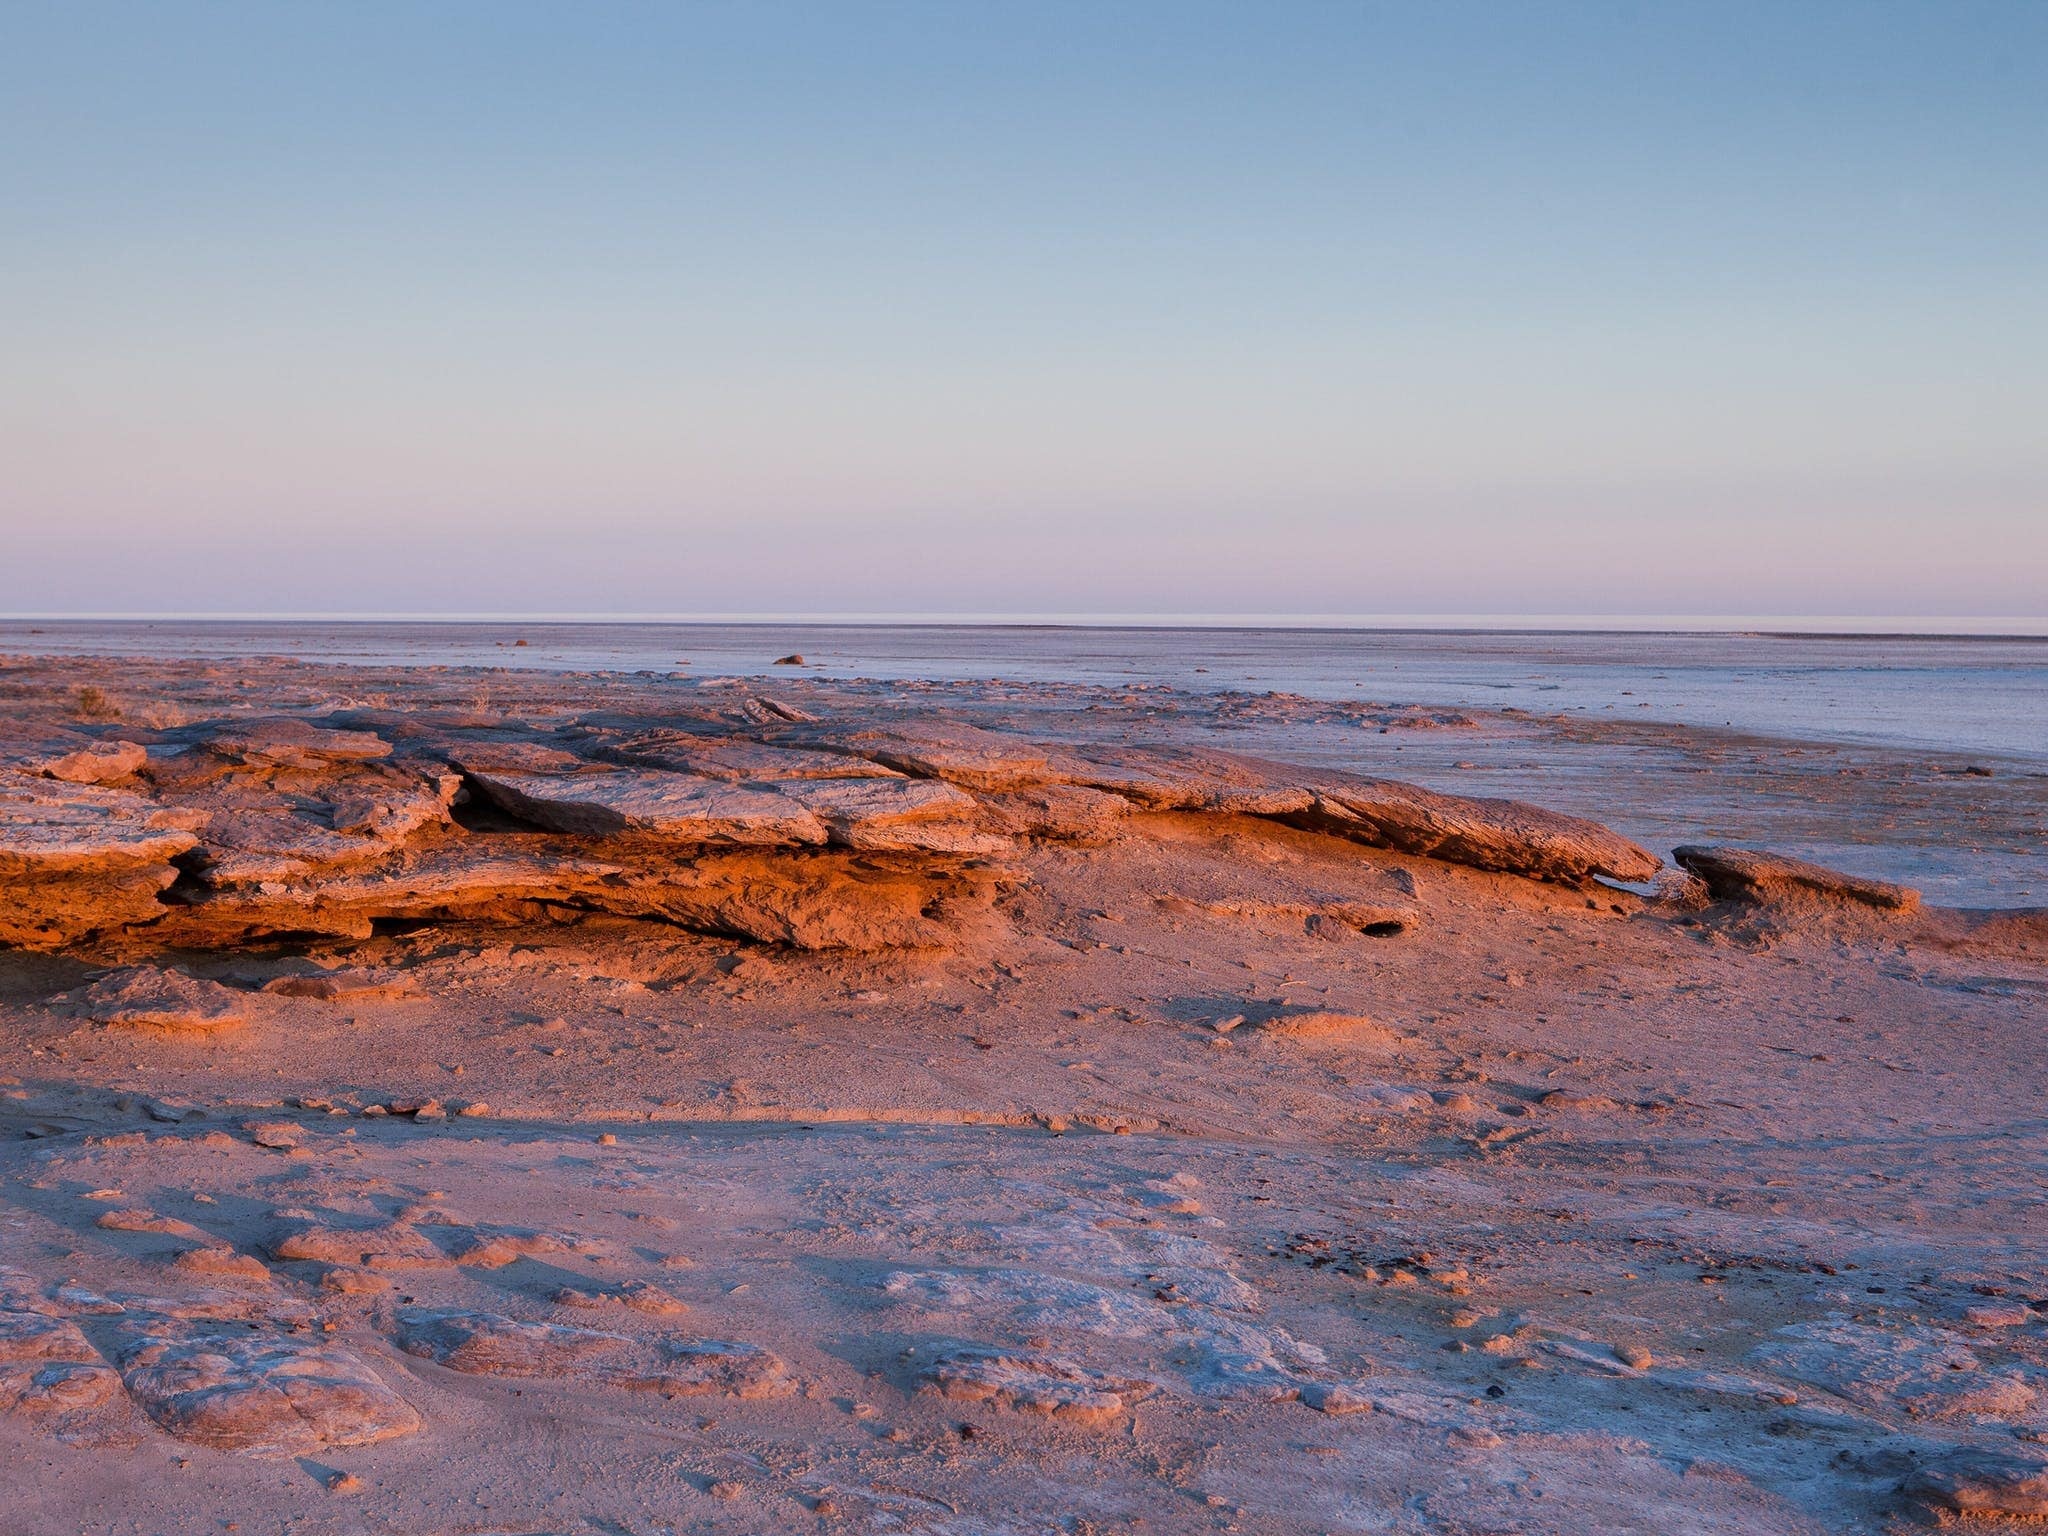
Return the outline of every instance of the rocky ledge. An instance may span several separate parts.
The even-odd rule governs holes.
[[[598,911],[803,949],[944,945],[991,918],[998,898],[1024,878],[1007,858],[1032,840],[1094,845],[1137,833],[1147,816],[1258,817],[1371,847],[1564,885],[1650,879],[1661,860],[1603,825],[1512,801],[1455,797],[1398,782],[1185,747],[1045,743],[924,713],[832,719],[750,695],[646,713],[573,715],[538,724],[475,712],[342,709],[312,714],[227,714],[142,732],[11,721],[0,756],[0,871],[10,883],[0,942],[40,950],[134,936],[160,947],[209,948],[271,937],[366,937],[378,925],[440,920],[559,921]]]

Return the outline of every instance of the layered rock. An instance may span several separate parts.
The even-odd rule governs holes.
[[[957,935],[956,924],[984,912],[1009,879],[997,868],[852,856],[827,851],[801,856],[732,850],[679,859],[672,851],[617,843],[588,845],[602,857],[578,857],[574,839],[551,840],[515,853],[467,845],[450,846],[374,869],[276,890],[225,890],[168,913],[153,932],[166,942],[200,947],[287,936],[369,937],[378,922],[472,921],[543,924],[593,912],[670,922],[694,930],[807,949],[933,947]]]
[[[1194,748],[1038,748],[986,730],[937,724],[919,728],[794,735],[792,739],[869,759],[910,774],[939,779],[996,799],[999,812],[1022,796],[1044,797],[1059,789],[1110,795],[1139,810],[1258,815],[1395,851],[1549,881],[1576,885],[1596,876],[1628,882],[1648,880],[1663,866],[1654,854],[1596,822],[1511,800],[1456,797],[1397,782],[1344,775]],[[1100,823],[1092,809],[1078,819]]]
[[[1919,892],[1907,886],[1847,874],[1783,855],[1737,848],[1689,845],[1674,849],[1674,857],[1681,866],[1704,881],[1715,900],[1778,906],[1825,905],[1860,907],[1897,915],[1913,914],[1920,905]]]
[[[1469,866],[1572,885],[1599,875],[1628,883],[1653,879],[1662,863],[1654,854],[1596,822],[1505,799],[1467,799],[1381,779],[1319,786],[1310,809],[1289,819],[1364,843]]]
[[[631,832],[687,845],[733,845],[790,848],[821,845],[828,839],[823,823],[801,804],[770,789],[673,772],[619,769],[565,774],[470,772],[470,786],[508,814],[550,831],[599,837]]]
[[[0,885],[7,899],[0,901],[0,943],[29,948],[54,948],[125,926],[150,923],[163,913],[158,898],[179,875],[172,861],[199,845],[188,821],[131,791],[0,774]]]
[[[145,749],[61,740],[49,763],[85,774],[127,770],[136,788],[110,788],[14,773],[0,777],[0,873],[13,875],[16,901],[0,915],[0,942],[50,948],[138,928],[164,944],[202,946],[293,936],[366,937],[378,922],[561,920],[597,911],[796,947],[871,949],[948,943],[984,919],[1014,876],[993,863],[1028,839],[1099,845],[1126,834],[1146,812],[1262,818],[1371,846],[1547,881],[1644,880],[1660,867],[1649,852],[1597,824],[1510,801],[1465,799],[1395,783],[1184,747],[1043,744],[931,717],[850,726],[744,698],[734,708],[679,710],[666,721],[589,714],[542,727],[475,714],[349,711],[328,718],[236,717],[160,732]]]

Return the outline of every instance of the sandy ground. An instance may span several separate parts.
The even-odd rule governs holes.
[[[1820,907],[1777,913],[1566,888],[1363,847],[1255,817],[1153,814],[1098,847],[1025,840],[993,935],[970,946],[865,955],[795,952],[608,916],[520,926],[433,923],[371,937],[154,956],[248,995],[248,1021],[206,1034],[119,1027],[82,1018],[71,1000],[120,954],[0,952],[0,1441],[9,1531],[573,1534],[759,1532],[1844,1532],[2005,1526],[1946,1507],[2021,1484],[2048,1439],[2047,969],[2038,937]],[[1338,903],[1402,903],[1416,920],[1389,937],[1316,920]],[[342,978],[334,998],[257,990],[315,972]]]

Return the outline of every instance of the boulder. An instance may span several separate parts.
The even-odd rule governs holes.
[[[23,766],[48,778],[75,784],[110,784],[130,777],[147,763],[147,753],[145,747],[130,741],[95,741],[72,750],[45,757]]]
[[[334,1342],[267,1332],[228,1331],[146,1319],[131,1326],[119,1363],[128,1391],[155,1422],[177,1437],[221,1449],[277,1455],[304,1454],[337,1445],[362,1445],[413,1432],[420,1427],[419,1416],[352,1351]]]

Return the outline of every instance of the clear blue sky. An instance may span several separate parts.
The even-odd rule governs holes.
[[[2048,3],[1736,3],[737,3],[0,3],[0,610],[2048,613]]]

